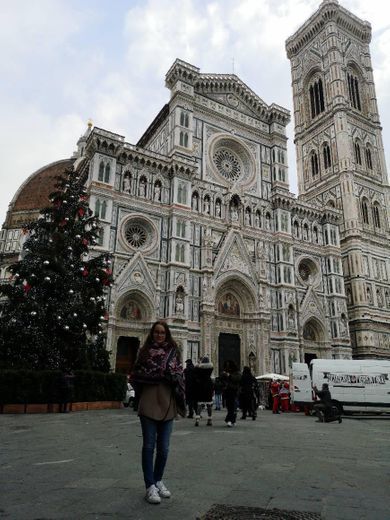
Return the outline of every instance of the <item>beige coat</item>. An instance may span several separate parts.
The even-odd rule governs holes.
[[[170,386],[164,383],[157,384],[144,384],[142,390],[138,408],[138,415],[147,417],[151,419],[167,421],[176,418],[177,414],[176,402],[172,390]]]

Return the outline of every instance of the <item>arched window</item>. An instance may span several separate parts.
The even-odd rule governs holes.
[[[305,223],[303,227],[303,237],[305,241],[306,239],[306,242],[309,238],[309,228],[307,223]]]
[[[368,209],[367,199],[363,199],[361,203],[362,216],[364,225],[365,224],[369,224]]]
[[[187,112],[183,111],[181,111],[180,116],[180,125],[187,128],[189,127],[189,115]]]
[[[318,78],[309,88],[310,104],[311,110],[311,114],[312,120],[325,110],[323,86],[322,79]]]
[[[367,145],[365,150],[366,160],[366,165],[368,169],[372,170],[373,168],[372,161],[372,157],[371,150],[369,146],[370,145]]]
[[[348,87],[349,97],[351,106],[356,109],[360,111],[361,111],[361,105],[359,87],[359,81],[357,77],[355,75],[350,72],[347,73]]]
[[[105,183],[109,183],[110,181],[110,165],[108,162],[105,167],[105,172],[104,181]]]
[[[358,141],[355,141],[354,146],[355,154],[355,158],[356,164],[361,165],[362,165],[361,152],[360,145]]]
[[[188,134],[185,132],[180,132],[180,145],[184,147],[188,147]]]
[[[313,178],[317,176],[319,173],[319,163],[317,153],[314,151],[312,151],[311,154],[311,168],[312,176]]]
[[[376,203],[375,203],[372,208],[373,221],[374,225],[376,228],[380,228],[381,227],[380,218],[379,205]]]
[[[294,221],[293,226],[294,232],[294,236],[297,238],[299,238],[299,225],[297,221]]]
[[[104,163],[102,160],[99,165],[99,169],[98,180],[103,182],[104,180]]]
[[[96,199],[95,206],[95,215],[102,219],[105,219],[106,217],[107,204],[106,200],[104,200]]]
[[[319,238],[318,231],[317,227],[313,227],[313,235],[315,243],[319,244]]]
[[[323,147],[323,154],[324,168],[327,169],[331,167],[331,151],[329,146],[328,143],[325,143]]]

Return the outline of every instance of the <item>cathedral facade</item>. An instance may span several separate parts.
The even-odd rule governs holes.
[[[287,374],[293,360],[309,361],[314,358],[390,357],[389,245],[388,186],[368,48],[370,28],[333,1],[322,3],[319,9],[286,44],[292,67],[295,123],[300,197],[289,192],[286,127],[290,120],[289,111],[274,104],[268,105],[235,75],[204,74],[196,67],[177,58],[165,76],[170,98],[135,146],[126,142],[123,136],[89,125],[87,132],[79,139],[75,156],[69,161],[85,178],[92,210],[99,216],[103,226],[96,250],[112,252],[115,283],[108,295],[107,344],[115,370],[129,371],[153,321],[166,319],[186,359],[209,355],[219,373],[227,358],[252,367],[256,375],[269,371]],[[31,184],[40,178],[48,180],[64,162],[58,162],[32,175],[13,198],[2,233],[3,273],[19,249],[17,236],[23,219],[35,217],[40,205],[31,202]],[[362,165],[355,161],[358,142]]]

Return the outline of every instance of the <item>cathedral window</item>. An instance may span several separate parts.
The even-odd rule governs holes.
[[[361,203],[361,207],[363,222],[365,224],[369,224],[368,209],[367,199],[363,199]]]
[[[294,232],[294,236],[297,238],[299,238],[299,225],[297,221],[294,221],[293,226]]]
[[[176,235],[179,237],[185,238],[186,234],[186,225],[185,221],[177,220],[176,225]]]
[[[182,132],[181,130],[180,135],[180,146],[187,147],[188,147],[188,133],[186,132]]]
[[[360,144],[357,140],[354,145],[355,157],[356,164],[361,165],[362,165],[361,152]]]
[[[104,220],[106,217],[107,204],[106,200],[97,199],[95,203],[95,215]]]
[[[177,202],[179,203],[186,204],[187,202],[187,187],[185,184],[181,183],[178,184],[177,198]]]
[[[309,240],[309,228],[307,223],[305,223],[303,227],[303,239],[307,241]]]
[[[323,86],[322,80],[323,79],[319,78],[312,83],[309,89],[310,100],[311,114],[312,120],[325,110]]]
[[[331,167],[331,154],[330,145],[329,147],[328,143],[325,143],[323,147],[323,154],[324,168],[327,169]]]
[[[175,259],[176,261],[184,263],[185,261],[185,245],[183,244],[176,244],[175,257]]]
[[[360,111],[361,111],[361,105],[359,89],[359,81],[357,77],[351,73],[347,74],[348,85],[348,89],[350,102],[352,107]]]
[[[290,267],[286,266],[284,266],[284,281],[286,284],[290,284],[292,283],[291,276],[291,271]]]
[[[366,160],[366,164],[367,168],[371,170],[373,169],[372,160],[372,156],[370,147],[367,145],[365,150]]]
[[[314,151],[312,151],[311,154],[311,169],[312,177],[315,178],[319,173],[319,163],[317,153]]]
[[[104,242],[104,229],[103,227],[99,229],[97,233],[96,244],[99,246],[103,246]]]
[[[110,169],[111,171],[110,165],[108,162],[105,167],[105,171],[104,180],[105,183],[109,183],[110,181]]]
[[[380,218],[379,206],[377,203],[373,205],[372,210],[373,219],[374,225],[376,228],[380,228],[381,227]]]
[[[189,115],[187,112],[183,111],[181,111],[180,116],[180,125],[187,128],[189,127]]]
[[[319,238],[318,231],[317,227],[313,227],[313,234],[314,242],[318,244],[319,242]]]
[[[99,167],[98,180],[103,182],[104,180],[104,163],[102,160],[99,165]]]

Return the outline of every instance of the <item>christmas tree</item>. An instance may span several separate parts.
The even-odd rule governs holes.
[[[86,190],[82,180],[71,168],[57,179],[56,191],[50,195],[50,206],[42,210],[39,219],[24,228],[25,240],[22,250],[22,259],[10,267],[12,277],[10,283],[0,286],[0,368],[23,368],[39,370],[109,369],[108,356],[104,346],[104,322],[107,318],[104,289],[112,284],[111,260],[107,254],[92,256],[89,249],[98,242],[100,228],[99,221],[89,208]]]

